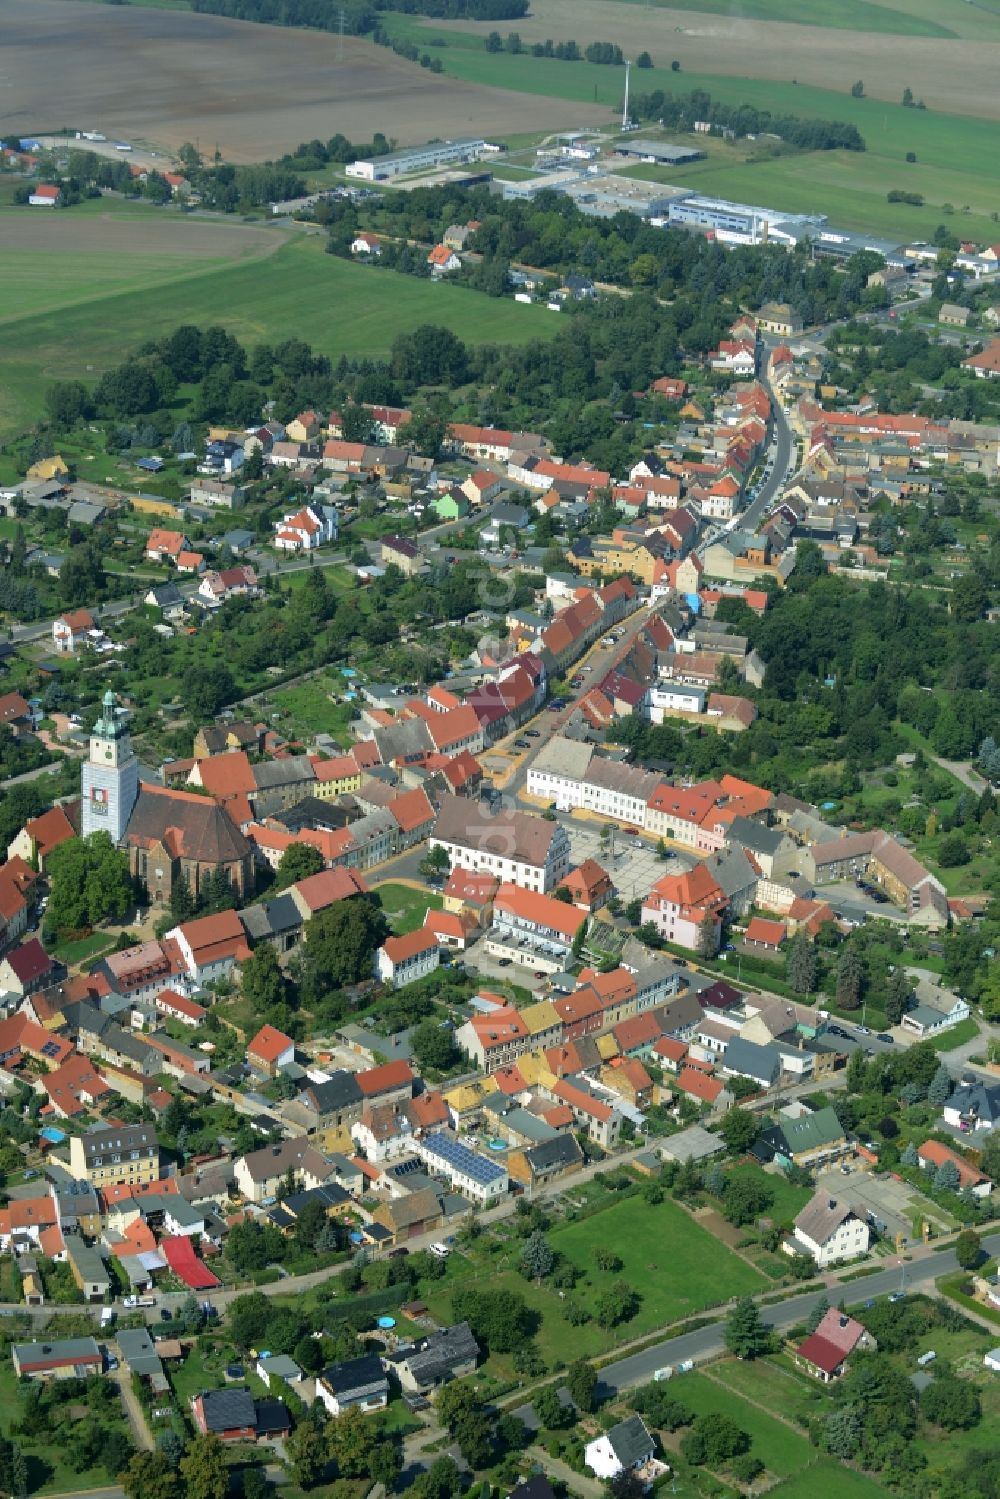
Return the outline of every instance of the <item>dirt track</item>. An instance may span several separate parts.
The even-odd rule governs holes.
[[[228,160],[246,162],[274,157],[310,138],[326,139],[340,131],[355,141],[369,139],[379,129],[403,145],[473,133],[556,128],[596,118],[606,122],[608,112],[570,103],[466,85],[423,70],[372,44],[321,33],[250,24],[207,15],[62,0],[0,0],[0,134],[81,128],[175,148],[190,139],[209,155],[218,146]]]

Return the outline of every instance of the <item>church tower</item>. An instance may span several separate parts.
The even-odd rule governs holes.
[[[106,831],[116,845],[121,844],[139,792],[138,765],[127,727],[125,710],[119,707],[114,693],[109,690],[104,694],[101,717],[95,723],[90,739],[89,754],[82,771],[81,835],[85,836],[96,831]]]

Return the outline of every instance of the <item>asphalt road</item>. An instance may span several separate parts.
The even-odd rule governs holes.
[[[656,1369],[691,1359],[696,1362],[723,1352],[725,1321],[720,1321],[696,1331],[664,1342],[605,1366],[600,1372],[600,1393],[606,1397],[616,1394],[623,1389],[650,1381]],[[834,1282],[825,1289],[794,1297],[770,1307],[760,1307],[762,1320],[776,1329],[786,1329],[804,1321],[824,1295],[829,1301],[838,1288]],[[842,1293],[849,1304],[863,1302],[901,1289],[904,1273],[897,1263],[892,1268],[846,1284]],[[928,1251],[927,1256],[905,1265],[906,1289],[917,1289],[958,1268],[954,1250]],[[992,1256],[1000,1249],[1000,1233],[983,1239],[984,1250]]]

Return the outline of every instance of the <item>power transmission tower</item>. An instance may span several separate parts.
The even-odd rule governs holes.
[[[344,53],[344,41],[346,22],[346,12],[342,7],[339,12],[339,29],[338,52],[338,62],[342,62]]]

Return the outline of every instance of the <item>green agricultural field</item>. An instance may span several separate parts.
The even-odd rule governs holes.
[[[439,910],[443,907],[442,897],[438,894],[416,889],[394,882],[388,882],[374,887],[381,900],[383,909],[395,935],[401,935],[416,930],[422,926],[428,908]]]
[[[321,236],[302,236],[286,242],[264,259],[199,268],[158,284],[144,273],[141,286],[125,246],[115,259],[122,281],[95,295],[92,272],[81,296],[75,282],[75,256],[64,254],[50,266],[49,311],[37,309],[37,281],[23,293],[28,310],[0,321],[0,439],[34,424],[42,411],[45,388],[56,378],[93,378],[149,338],[163,335],[181,323],[220,324],[247,342],[299,336],[335,360],[342,354],[375,357],[386,354],[395,336],[427,322],[446,326],[470,342],[518,343],[554,334],[556,321],[543,309],[488,297],[475,291],[354,264],[326,254]],[[0,276],[6,277],[6,254],[0,244]]]
[[[890,34],[947,38],[1000,35],[1000,17],[994,13],[978,14],[961,0],[888,0],[883,3],[869,3],[865,0],[845,0],[834,8],[819,0],[740,0],[738,11],[739,19],[784,22],[818,27]],[[656,7],[710,14],[733,15],[735,9],[728,0],[657,0],[644,0]]]
[[[718,165],[714,150],[708,160],[664,173],[662,179],[703,191],[796,212],[823,212],[838,226],[905,238],[928,237],[942,221],[955,233],[981,239],[996,236],[995,206],[1000,198],[1000,157],[995,150],[996,124],[984,119],[905,108],[898,104],[790,82],[655,68],[632,73],[633,91],[685,93],[702,88],[719,101],[811,118],[837,119],[856,125],[866,141],[867,152],[809,152]],[[624,88],[623,69],[485,51],[482,36],[421,24],[417,18],[392,17],[392,32],[433,50],[447,74],[471,82],[621,108]],[[887,203],[886,194],[895,187],[925,195],[925,208]],[[907,152],[916,154],[917,163],[906,163]]]

